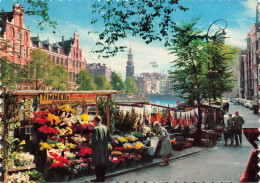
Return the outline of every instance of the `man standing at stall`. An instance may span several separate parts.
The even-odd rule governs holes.
[[[95,126],[93,131],[91,140],[92,154],[92,162],[95,167],[96,178],[96,182],[105,182],[105,173],[106,165],[108,165],[109,159],[108,153],[108,149],[109,133],[107,127],[102,124],[101,123],[101,117],[99,116],[95,116],[93,122],[94,126]]]
[[[244,124],[244,120],[240,115],[239,117],[239,113],[237,110],[235,113],[235,117],[233,117],[234,124],[235,136],[236,146],[240,145],[239,144],[238,140],[238,136],[239,136],[240,144],[242,144],[242,125]]]

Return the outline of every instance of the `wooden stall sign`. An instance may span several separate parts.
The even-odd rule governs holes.
[[[63,103],[80,102],[84,102],[89,103],[96,102],[96,94],[75,94],[55,93],[57,94],[54,93],[50,94],[40,94],[40,104],[48,104],[59,103],[59,102]]]

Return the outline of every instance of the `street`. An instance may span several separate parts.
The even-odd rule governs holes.
[[[246,168],[249,158],[253,149],[252,145],[248,142],[245,136],[243,135],[242,145],[237,147],[235,146],[223,146],[225,140],[219,141],[217,145],[202,152],[197,154],[175,160],[171,161],[169,166],[156,166],[139,171],[112,178],[105,181],[114,182],[127,182],[136,182],[134,181],[143,182],[145,181],[150,182],[194,182],[192,181],[199,182],[214,182],[212,181],[221,182],[219,181],[228,182],[239,182],[240,178],[244,172]],[[245,122],[244,127],[259,127],[258,119],[259,117],[258,115],[254,115],[252,110],[247,109],[240,105],[233,105],[231,102],[229,111],[225,116],[225,123],[226,123],[228,113],[231,113],[233,115],[235,111],[239,111],[240,115],[244,118]],[[228,144],[230,143],[228,140]]]

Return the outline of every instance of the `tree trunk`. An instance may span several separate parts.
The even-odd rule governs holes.
[[[197,129],[195,133],[194,141],[194,145],[200,145],[201,143],[201,132],[202,116],[202,112],[200,108],[200,101],[199,96],[197,100],[198,102],[198,118]]]

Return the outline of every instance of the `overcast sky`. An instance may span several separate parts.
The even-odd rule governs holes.
[[[45,30],[41,31],[37,25],[36,17],[28,16],[24,17],[25,26],[30,28],[31,36],[35,36],[39,34],[42,40],[49,38],[51,42],[61,41],[62,36],[63,34],[66,40],[73,36],[76,29],[80,37],[80,44],[83,50],[83,54],[88,63],[105,63],[117,72],[120,72],[124,78],[127,59],[128,50],[112,58],[106,59],[98,59],[96,54],[89,53],[95,44],[98,38],[97,34],[88,34],[89,31],[93,31],[96,27],[91,26],[91,13],[89,0],[52,0],[50,3],[50,9],[49,13],[51,18],[59,23],[56,34],[53,34],[51,29],[46,28]],[[212,22],[218,19],[224,19],[228,22],[228,26],[226,30],[228,39],[226,39],[226,43],[240,48],[245,50],[246,44],[245,39],[249,30],[251,25],[256,21],[256,10],[257,0],[180,0],[180,4],[190,9],[185,12],[177,11],[174,19],[177,23],[188,20],[195,16],[202,16],[198,26],[206,31]],[[170,68],[170,61],[174,60],[174,55],[169,55],[169,51],[166,50],[161,42],[155,42],[149,45],[145,44],[142,39],[135,37],[129,37],[123,41],[127,47],[131,46],[135,65],[135,76],[143,72],[162,72],[166,73]],[[6,11],[12,11],[12,6],[16,0],[0,0],[0,8]],[[158,62],[158,68],[153,68],[150,64],[150,62]],[[220,21],[215,27],[220,26],[224,27],[225,23]],[[214,26],[212,28],[214,31]]]

